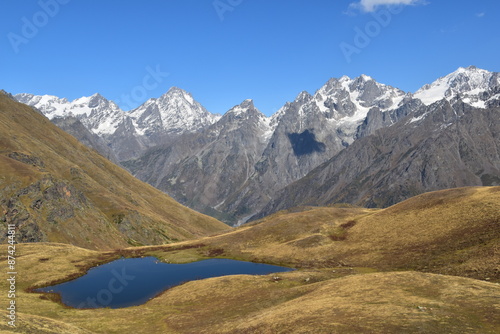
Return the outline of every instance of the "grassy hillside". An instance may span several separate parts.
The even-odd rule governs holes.
[[[203,239],[203,243],[219,248],[221,252],[249,259],[274,263],[286,263],[301,267],[321,267],[340,266],[373,267],[380,270],[411,269],[483,279],[500,280],[499,256],[500,234],[500,187],[467,187],[433,192],[420,195],[385,209],[343,208],[334,207],[306,208],[298,212],[280,212],[258,221],[251,225],[221,236]]]
[[[131,176],[128,172],[118,167],[58,128],[47,119],[29,107],[14,101],[4,94],[0,94],[0,206],[2,210],[0,220],[4,222],[0,228],[1,235],[5,234],[6,222],[18,225],[18,242],[36,242],[45,241],[69,243],[87,248],[106,249],[136,245],[163,244],[227,230],[227,226],[214,219],[184,207],[165,194]]]
[[[66,278],[107,257],[105,253],[92,251],[62,244],[36,243],[19,246],[18,270],[19,276],[17,300],[18,308],[18,327],[12,331],[4,322],[0,324],[0,329],[10,333],[161,333],[396,333],[497,333],[500,328],[500,309],[497,302],[500,292],[498,284],[467,278],[409,271],[399,272],[374,272],[359,268],[313,268],[267,276],[236,275],[189,282],[171,289],[143,305],[121,309],[78,310],[64,307],[43,295],[25,292],[27,288]],[[7,283],[2,281],[0,287],[7,290]]]
[[[18,248],[18,301],[20,325],[15,332],[20,333],[299,333],[471,333],[496,333],[500,331],[499,241],[500,233],[500,186],[454,189],[423,194],[386,209],[374,210],[350,207],[302,208],[278,213],[255,223],[224,234],[162,246],[137,247],[110,251],[94,251],[63,244],[45,243],[21,244]],[[80,275],[92,266],[124,256],[139,256],[153,255],[167,262],[186,262],[215,256],[269,262],[298,267],[296,271],[262,276],[242,275],[221,277],[189,282],[166,291],[143,305],[122,309],[75,310],[54,302],[51,296],[29,293],[28,289],[62,281]],[[6,280],[0,282],[0,289],[8,289]],[[8,330],[7,324],[0,324],[0,330]]]

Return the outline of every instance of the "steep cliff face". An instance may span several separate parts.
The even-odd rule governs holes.
[[[197,213],[177,203],[165,194],[134,178],[129,174],[52,124],[49,120],[28,106],[19,103],[0,92],[0,208],[0,241],[6,238],[7,224],[14,224],[18,230],[18,242],[51,241],[69,243],[84,247],[105,249],[142,244],[159,244],[196,237],[208,233],[225,230],[227,226],[209,217]]]
[[[257,217],[263,216],[279,210],[299,205],[322,205],[341,202],[357,204],[370,207],[385,207],[410,197],[427,191],[465,186],[485,186],[500,185],[500,108],[478,109],[459,101],[451,103],[444,99],[427,107],[423,106],[392,126],[377,131],[372,135],[360,139],[328,161],[315,169],[302,179],[286,187],[266,207]]]
[[[124,163],[137,177],[172,195],[176,199],[189,206],[228,221],[234,220],[233,214],[224,210],[225,200],[239,193],[254,171],[254,166],[261,155],[267,143],[267,138],[271,132],[271,127],[267,118],[255,108],[251,100],[246,100],[226,113],[219,121],[201,132],[196,134],[188,134],[180,137],[174,143],[149,150],[142,158]]]

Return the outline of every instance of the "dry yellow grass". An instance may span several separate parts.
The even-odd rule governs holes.
[[[500,311],[498,305],[494,306],[498,295],[498,287],[477,281],[473,282],[467,279],[411,272],[381,273],[351,276],[321,283],[313,290],[294,299],[254,314],[249,318],[237,321],[219,332],[277,333],[295,332],[308,333],[330,333],[334,332],[347,333],[454,333],[493,332],[499,328],[495,319]]]
[[[104,253],[91,251],[67,245],[34,244],[20,246],[18,263],[20,272],[18,289],[19,321],[16,331],[11,331],[4,323],[0,323],[0,330],[21,333],[204,333],[441,333],[497,333],[500,328],[500,306],[498,302],[500,288],[497,284],[466,278],[415,272],[399,272],[363,273],[359,271],[352,275],[339,275],[330,269],[307,269],[279,274],[281,280],[275,281],[273,275],[259,276],[244,275],[221,277],[189,282],[169,290],[144,305],[122,309],[75,310],[43,298],[38,294],[24,292],[27,287],[55,279],[63,279],[68,274],[78,272]],[[1,291],[7,287],[3,280],[0,284]]]
[[[226,234],[197,241],[225,252],[229,256],[272,263],[293,265],[299,267],[329,267],[340,266],[373,267],[380,270],[411,269],[500,281],[500,187],[468,187],[434,192],[421,195],[385,209],[373,210],[358,208],[309,208],[304,211],[291,213],[281,212]]]
[[[456,189],[425,194],[386,209],[372,210],[357,208],[308,208],[299,212],[282,212],[225,234],[163,246],[137,247],[104,252],[94,251],[63,244],[24,244],[19,246],[18,270],[19,274],[18,299],[21,323],[17,333],[50,333],[67,328],[68,333],[199,333],[372,333],[500,333],[500,290],[498,265],[500,198],[500,186]],[[262,276],[240,275],[194,281],[172,288],[143,305],[122,309],[77,310],[65,307],[43,296],[26,292],[28,288],[66,279],[82,273],[91,266],[122,256],[139,256],[152,255],[170,262],[183,262],[215,256],[261,261],[299,267],[297,271],[278,274],[281,280],[275,281],[271,275]],[[0,280],[0,291],[5,291],[7,283]],[[0,330],[9,330],[5,323],[0,325]],[[469,276],[487,281],[457,276]]]

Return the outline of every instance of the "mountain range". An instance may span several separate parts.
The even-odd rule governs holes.
[[[150,99],[136,109],[127,112],[98,94],[70,101],[52,96],[14,95],[17,100],[38,109],[56,124],[105,156],[127,168],[133,175],[167,193],[183,204],[231,224],[238,224],[291,206],[328,204],[342,202],[359,205],[384,207],[422,192],[455,186],[500,185],[498,110],[500,103],[500,74],[470,66],[462,68],[423,87],[414,93],[407,93],[397,88],[382,84],[365,75],[355,78],[331,79],[312,95],[302,91],[293,102],[288,102],[274,115],[267,117],[254,107],[253,100],[246,100],[221,116],[207,111],[189,93],[174,87],[158,99]]]

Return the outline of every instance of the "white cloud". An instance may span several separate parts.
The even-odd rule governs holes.
[[[350,8],[356,8],[360,9],[365,12],[372,12],[378,7],[382,6],[403,5],[410,5],[425,4],[426,2],[422,0],[360,0],[357,2],[351,3]]]
[[[476,16],[479,18],[481,18],[485,16],[485,12],[479,12],[481,13],[476,13]]]

